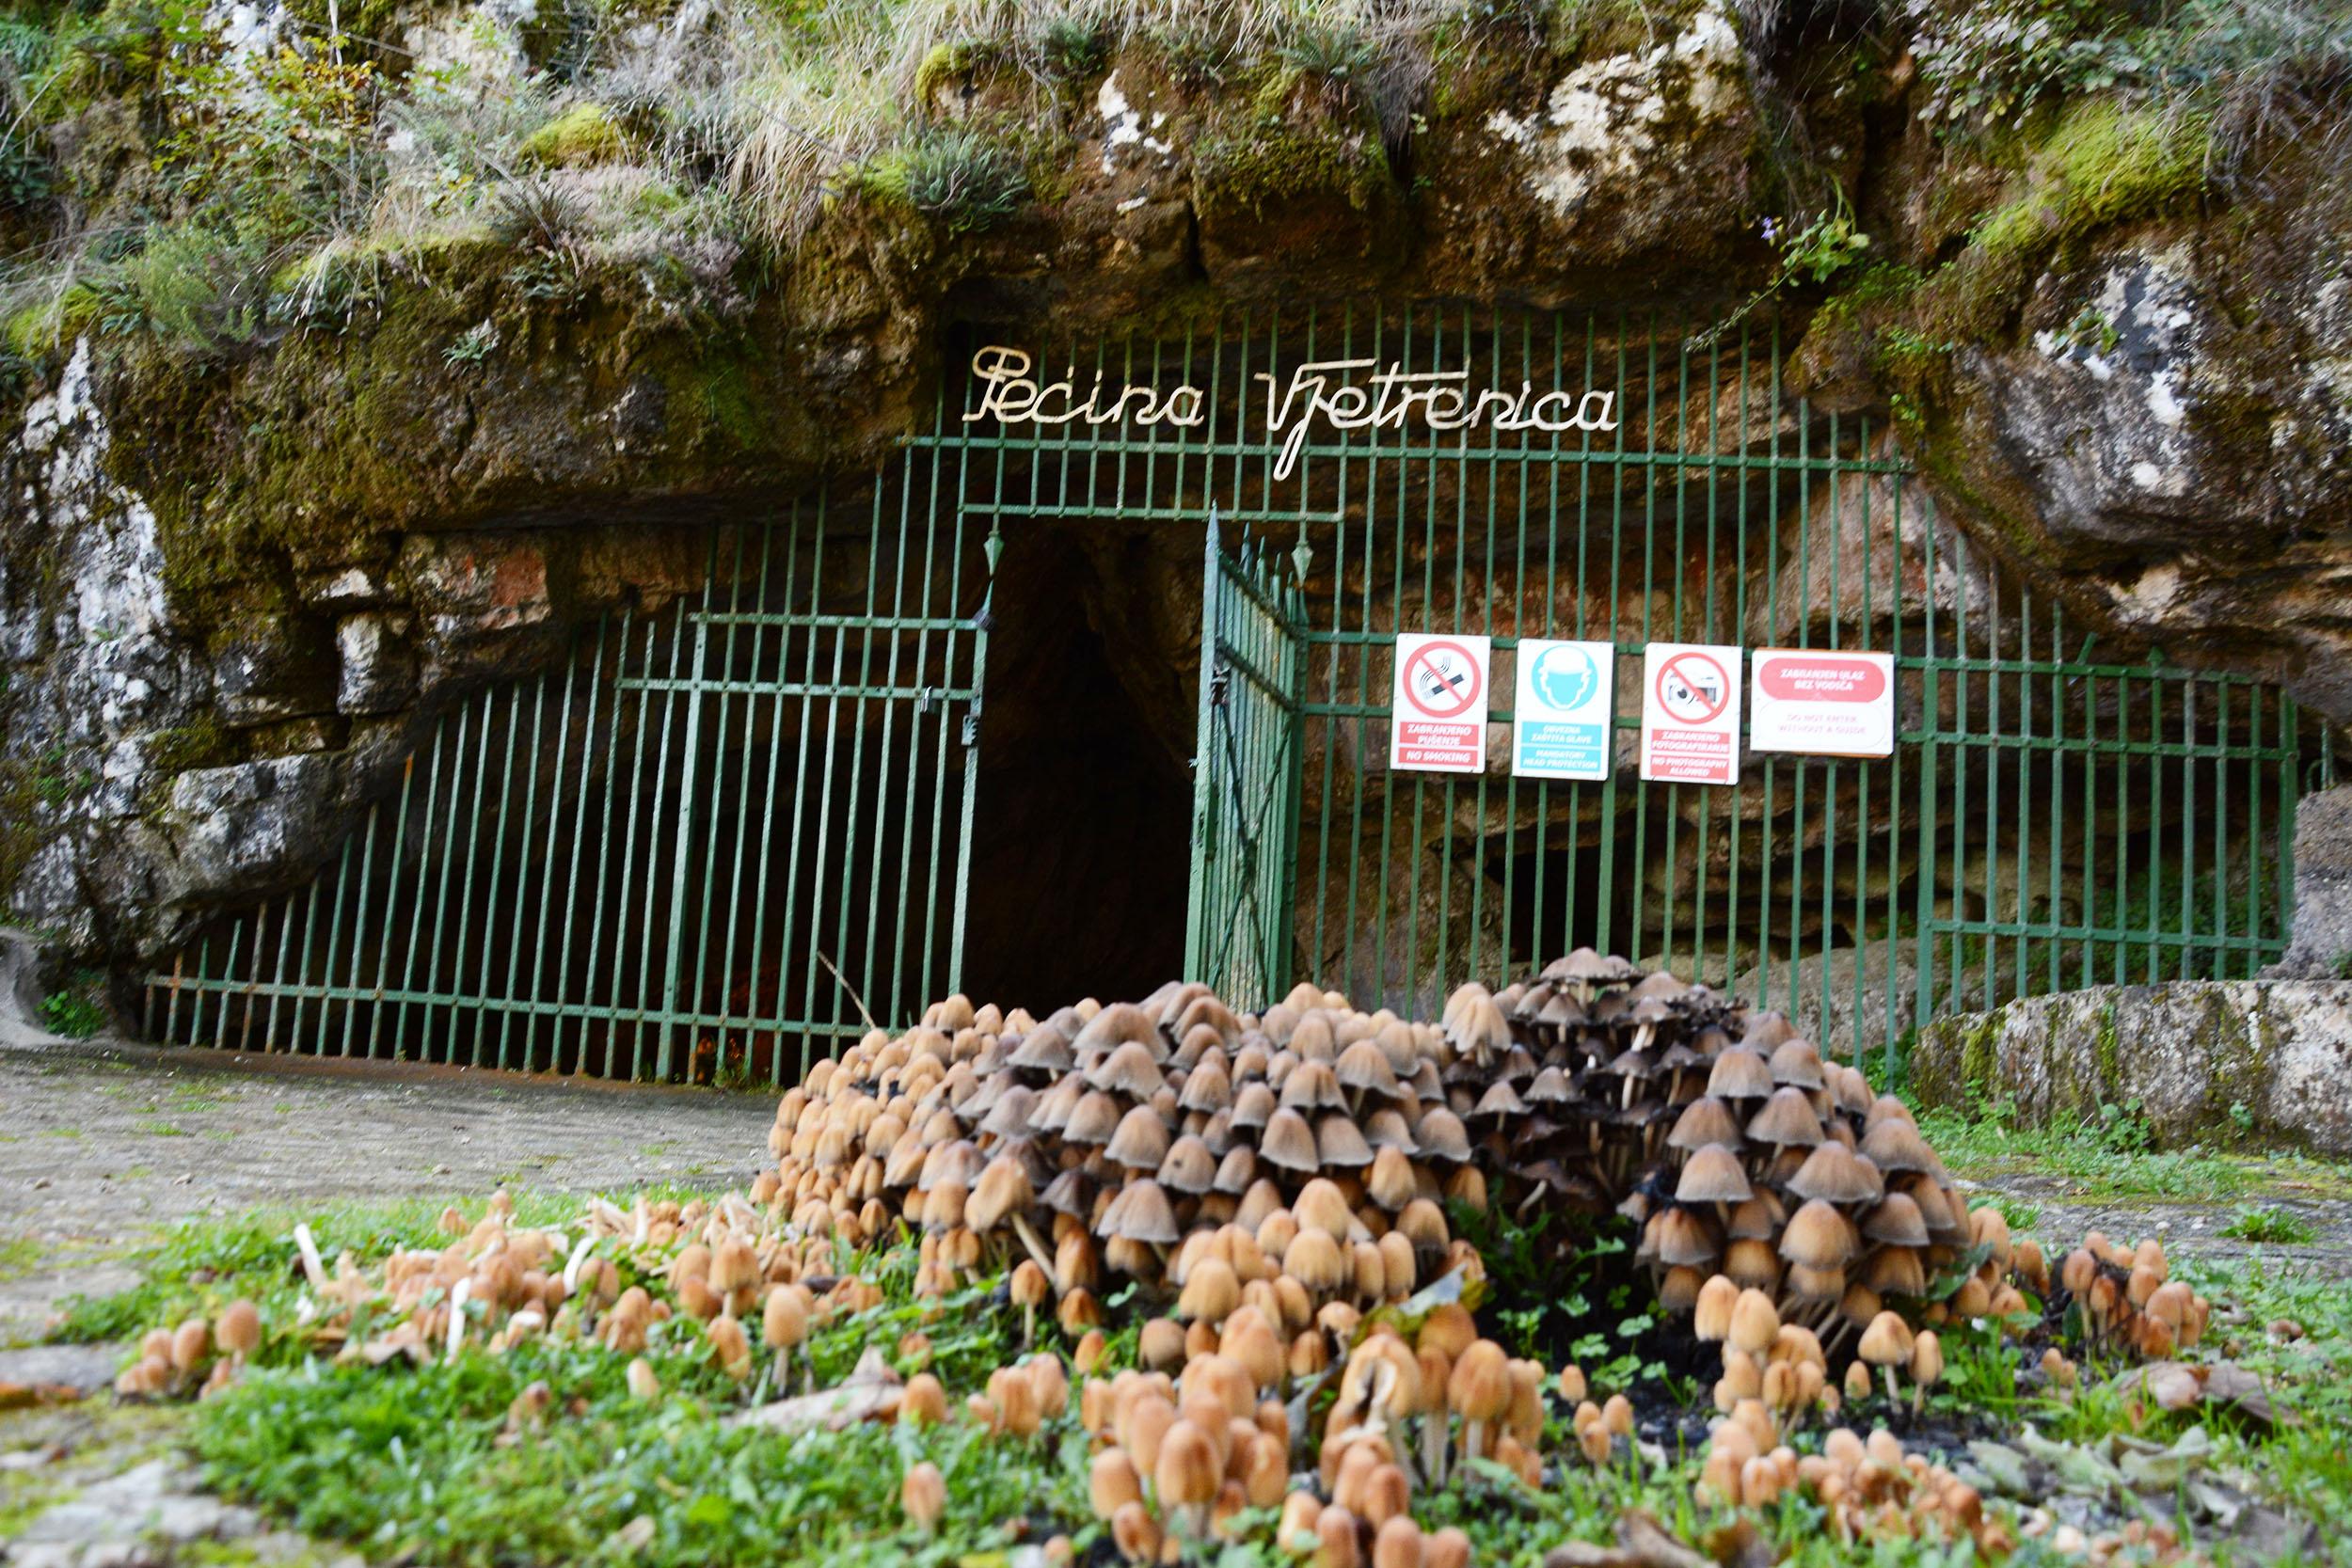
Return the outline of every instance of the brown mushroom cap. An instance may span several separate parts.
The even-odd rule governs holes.
[[[1155,1171],[1166,1157],[1170,1142],[1168,1125],[1150,1105],[1136,1105],[1123,1116],[1105,1149],[1106,1156],[1115,1163],[1135,1170]]]
[[[1924,1247],[1931,1240],[1919,1205],[1908,1195],[1899,1191],[1887,1194],[1883,1200],[1865,1214],[1861,1223],[1862,1233],[1868,1241],[1908,1247]]]
[[[1344,1108],[1345,1101],[1332,1064],[1317,1060],[1301,1060],[1282,1080],[1279,1103],[1284,1107],[1301,1111],[1314,1111]]]
[[[1739,1203],[1752,1196],[1751,1185],[1738,1157],[1721,1145],[1709,1144],[1692,1152],[1683,1168],[1675,1193],[1677,1203]]]
[[[1792,1264],[1814,1270],[1840,1269],[1856,1250],[1854,1233],[1845,1216],[1826,1201],[1817,1199],[1805,1202],[1790,1218],[1781,1236],[1779,1254]]]
[[[1914,1333],[1899,1315],[1891,1311],[1882,1311],[1866,1329],[1857,1347],[1857,1353],[1863,1360],[1876,1366],[1902,1367],[1908,1364],[1914,1349]]]
[[[974,1231],[986,1235],[1011,1214],[1028,1209],[1034,1200],[1033,1187],[1027,1171],[1020,1159],[1002,1153],[987,1165],[964,1204],[963,1220]]]
[[[1060,1134],[1065,1142],[1081,1145],[1104,1145],[1108,1143],[1122,1124],[1122,1116],[1117,1101],[1099,1089],[1085,1094],[1073,1109]]]
[[[1747,1124],[1747,1136],[1754,1141],[1783,1147],[1811,1147],[1821,1143],[1824,1130],[1804,1090],[1792,1086],[1777,1088]]]
[[[1770,1063],[1775,1084],[1815,1090],[1824,1088],[1825,1083],[1820,1053],[1811,1042],[1799,1037],[1786,1039],[1772,1051]]]
[[[1322,1117],[1316,1124],[1315,1136],[1319,1164],[1326,1168],[1353,1168],[1371,1164],[1373,1154],[1361,1132],[1346,1115],[1330,1112]]]
[[[1657,1259],[1668,1265],[1704,1266],[1711,1263],[1721,1253],[1710,1223],[1694,1211],[1669,1207],[1654,1216],[1651,1225]]]
[[[1104,1216],[1101,1232],[1105,1238],[1165,1245],[1174,1243],[1181,1239],[1168,1195],[1154,1180],[1143,1179],[1131,1183],[1121,1191]]]
[[[1895,1172],[1931,1170],[1936,1168],[1935,1157],[1919,1135],[1915,1125],[1905,1119],[1886,1117],[1870,1126],[1863,1138],[1860,1152],[1882,1170]]]
[[[1341,1053],[1334,1067],[1335,1075],[1343,1089],[1394,1096],[1400,1088],[1388,1054],[1375,1039],[1367,1038],[1353,1043]]]
[[[1013,1069],[1036,1072],[1067,1073],[1075,1066],[1076,1056],[1069,1038],[1057,1028],[1041,1026],[1029,1032],[1008,1055],[1007,1064]]]
[[[1419,1146],[1402,1111],[1393,1106],[1385,1106],[1372,1112],[1365,1119],[1363,1129],[1366,1142],[1375,1150],[1392,1149],[1408,1156],[1419,1153]]]
[[[1143,1047],[1153,1066],[1166,1059],[1168,1053],[1167,1041],[1149,1014],[1137,1005],[1120,1003],[1103,1007],[1079,1031],[1073,1042],[1074,1053],[1082,1058],[1096,1053],[1116,1054],[1118,1047],[1132,1043]]]
[[[1181,1109],[1188,1111],[1215,1112],[1232,1107],[1232,1095],[1229,1069],[1219,1051],[1207,1056],[1187,1073],[1178,1102]]]
[[[1740,1124],[1724,1101],[1705,1095],[1684,1107],[1667,1139],[1667,1147],[1691,1153],[1712,1145],[1737,1151],[1742,1144]]]
[[[1471,1155],[1471,1149],[1462,1119],[1444,1104],[1434,1104],[1424,1111],[1414,1129],[1414,1135],[1423,1153],[1434,1159],[1456,1164],[1468,1161]]]
[[[1211,1190],[1216,1172],[1216,1162],[1204,1142],[1197,1136],[1187,1135],[1176,1139],[1168,1148],[1158,1168],[1157,1179],[1163,1186],[1173,1192],[1187,1195],[1197,1195]]]
[[[1329,1061],[1336,1057],[1338,1048],[1328,1015],[1319,1006],[1312,1010],[1303,1012],[1284,1046],[1300,1060]]]
[[[1265,1127],[1279,1106],[1275,1089],[1265,1081],[1261,1079],[1244,1083],[1235,1095],[1231,1114],[1232,1125],[1238,1130],[1247,1131]]]
[[[1875,1202],[1883,1195],[1883,1179],[1873,1163],[1846,1149],[1842,1144],[1832,1141],[1820,1144],[1787,1181],[1788,1191],[1799,1198],[1846,1205]]]
[[[1248,1145],[1236,1143],[1226,1154],[1218,1165],[1211,1184],[1212,1191],[1238,1196],[1248,1191],[1256,1178],[1256,1152]]]
[[[1707,1094],[1724,1100],[1762,1100],[1773,1093],[1774,1085],[1771,1065],[1761,1053],[1743,1048],[1736,1048],[1724,1052],[1714,1059],[1707,1085]]]
[[[977,1132],[1003,1139],[1022,1139],[1030,1135],[1035,1107],[1041,1097],[1032,1088],[1015,1084],[1009,1086],[999,1095],[978,1126]]]
[[[1527,1108],[1506,1078],[1497,1078],[1488,1087],[1470,1114],[1475,1117],[1503,1119],[1523,1114]]]
[[[1797,1032],[1783,1013],[1772,1010],[1760,1010],[1747,1015],[1742,1039],[1746,1047],[1759,1053],[1769,1053],[1784,1042],[1797,1037]]]
[[[1297,1110],[1285,1107],[1276,1112],[1263,1128],[1259,1142],[1259,1156],[1262,1162],[1284,1170],[1311,1172],[1319,1167],[1320,1160],[1313,1131]]]
[[[1926,1275],[1919,1252],[1902,1246],[1886,1246],[1873,1253],[1863,1268],[1862,1283],[1882,1295],[1921,1296],[1926,1291]]]
[[[1787,1211],[1777,1196],[1769,1188],[1760,1188],[1732,1212],[1727,1227],[1727,1236],[1736,1239],[1775,1240],[1787,1222]]]

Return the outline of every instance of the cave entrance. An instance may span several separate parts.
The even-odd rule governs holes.
[[[1930,1017],[2070,985],[2251,974],[2285,948],[2296,800],[2326,765],[2280,690],[2190,670],[2080,624],[1940,518],[1885,430],[1785,394],[1770,312],[1736,319],[1364,307],[1236,313],[1120,345],[960,337],[931,420],[877,470],[716,531],[705,587],[627,605],[584,634],[570,662],[418,719],[415,754],[358,777],[358,818],[312,879],[217,923],[149,980],[149,1033],[174,1040],[627,1076],[784,1082],[871,1027],[899,1027],[953,990],[1011,1007],[1141,993],[1181,970],[1251,1009],[1301,981],[1425,1017],[1466,977],[1502,985],[1583,943],[1786,1010],[1840,1054],[1893,1044]],[[1743,754],[1734,786],[1645,781],[1636,763],[1643,650],[1658,641],[1884,653],[1894,659],[1896,747],[1884,757]],[[1602,778],[1573,782],[1512,774],[1509,700],[1522,644],[1549,638],[1614,646],[1614,748]],[[1486,767],[1459,776],[1393,768],[1388,731],[1397,638],[1408,630],[1491,641]]]
[[[1086,995],[1107,999],[1142,995],[1179,971],[1184,956],[1193,709],[1190,684],[1180,657],[1192,624],[1181,617],[1186,567],[1198,572],[1196,550],[1170,551],[1168,529],[1031,519],[1009,525],[993,589],[962,987],[971,994],[1042,1013]]]

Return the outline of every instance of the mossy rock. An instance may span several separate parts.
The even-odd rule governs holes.
[[[2061,241],[2153,213],[2195,195],[2202,185],[2208,128],[2202,117],[2124,106],[2110,100],[2092,99],[2071,108],[2031,157],[2026,171],[2026,189],[1992,213],[1975,233],[1974,245],[1992,256],[2040,254]]]
[[[578,168],[619,161],[628,154],[627,141],[621,130],[602,105],[584,101],[570,107],[534,132],[520,146],[521,158],[532,166],[544,168]]]

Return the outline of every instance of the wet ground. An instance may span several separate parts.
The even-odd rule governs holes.
[[[723,1186],[747,1182],[763,1160],[775,1101],[769,1095],[612,1085],[396,1065],[359,1066],[118,1044],[0,1045],[0,1344],[36,1338],[58,1295],[122,1289],[134,1281],[120,1258],[156,1231],[191,1213],[410,1196],[479,1196],[501,1183],[582,1194],[669,1181]]]

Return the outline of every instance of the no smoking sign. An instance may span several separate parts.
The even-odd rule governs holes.
[[[1652,643],[1645,647],[1641,774],[1645,780],[1726,784],[1738,783],[1740,649],[1735,645]]]
[[[1391,707],[1391,763],[1395,769],[1475,774],[1484,770],[1491,651],[1490,639],[1481,636],[1400,634],[1396,640]]]

